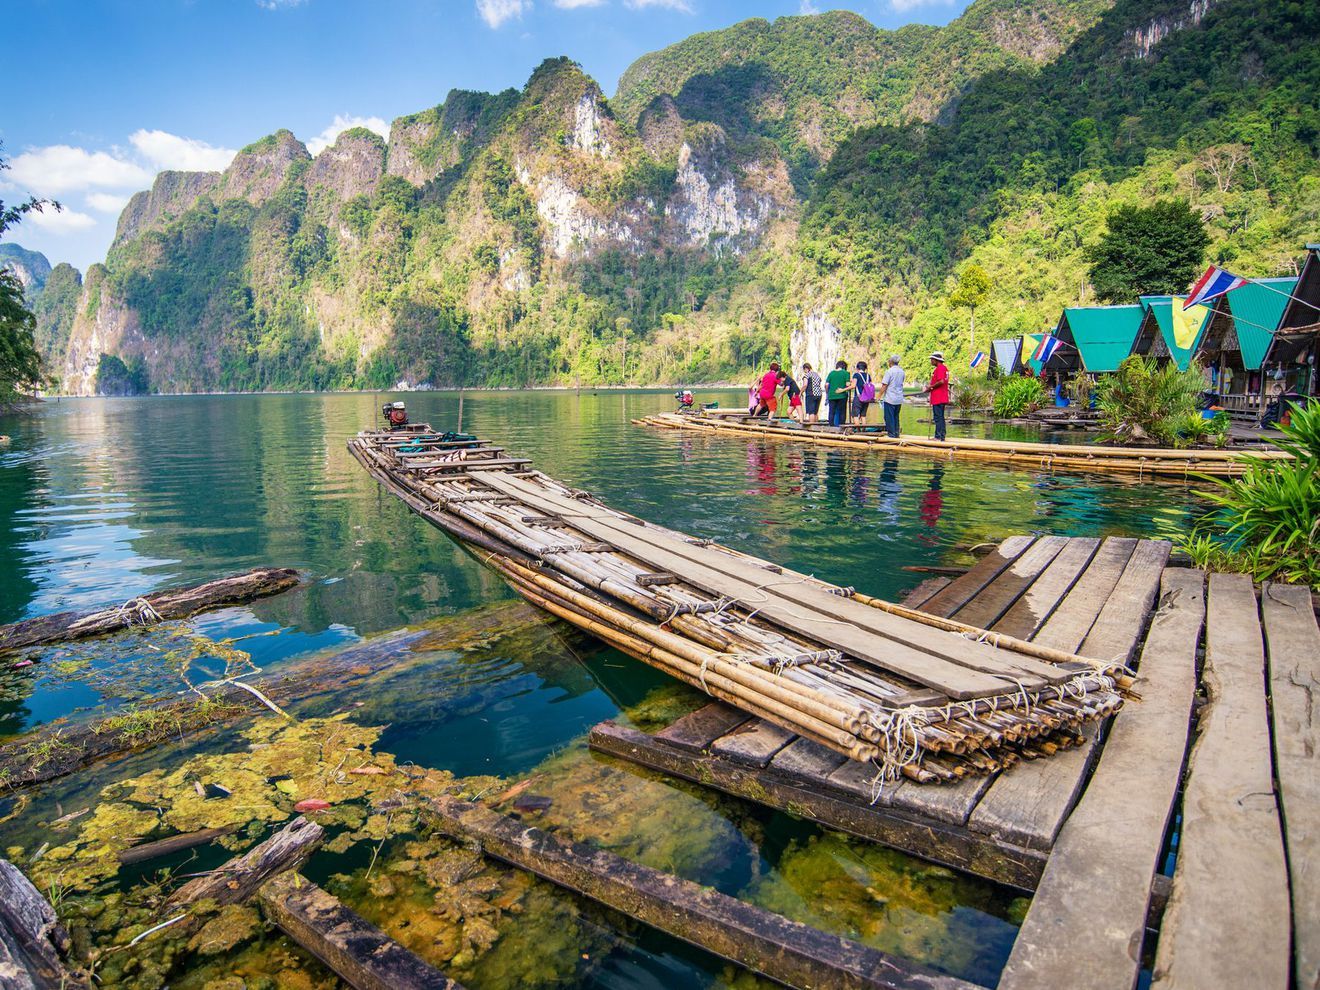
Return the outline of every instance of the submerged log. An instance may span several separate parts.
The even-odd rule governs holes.
[[[0,990],[45,990],[51,988],[84,988],[90,985],[82,974],[70,972],[60,958],[67,955],[71,944],[68,934],[60,923],[52,907],[20,871],[6,860],[0,859]]]
[[[320,825],[303,817],[298,817],[258,845],[216,870],[192,880],[173,893],[167,902],[167,908],[174,908],[209,899],[221,905],[242,903],[252,897],[262,885],[278,874],[298,869],[324,840],[324,830]]]
[[[258,900],[267,917],[297,943],[318,958],[346,982],[359,990],[463,990],[460,985],[387,936],[311,881],[295,873],[287,873],[266,883],[258,893]]]
[[[242,603],[281,592],[297,585],[300,579],[297,571],[289,568],[259,568],[248,572],[197,585],[161,591],[130,600],[119,606],[87,613],[68,612],[38,617],[10,625],[0,627],[0,653],[60,641],[69,641],[107,634],[135,625],[147,625],[163,619],[184,618],[205,610]]]
[[[889,988],[908,990],[971,990],[972,985],[838,936],[828,934],[692,882],[578,843],[568,843],[476,804],[441,796],[426,806],[441,830],[459,839],[478,841],[484,852],[590,898],[664,932],[792,987]]]
[[[131,846],[118,854],[118,860],[121,865],[132,865],[210,843],[235,831],[237,826],[226,826],[218,828],[207,828],[192,832],[170,836],[163,839]]]

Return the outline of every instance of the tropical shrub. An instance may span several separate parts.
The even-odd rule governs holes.
[[[992,408],[994,415],[1000,418],[1009,418],[1022,415],[1039,408],[1048,400],[1048,393],[1044,385],[1036,377],[1009,377],[1001,381],[996,388]]]
[[[1064,391],[1073,404],[1085,408],[1090,406],[1092,396],[1096,389],[1096,381],[1085,374],[1080,373],[1068,380],[1064,387]]]
[[[965,412],[986,408],[991,406],[995,392],[993,383],[985,378],[978,377],[955,383],[952,390],[952,397],[955,405],[960,411]]]
[[[1200,414],[1200,397],[1205,385],[1200,367],[1194,364],[1183,372],[1171,363],[1161,366],[1151,358],[1134,355],[1124,360],[1114,374],[1105,376],[1096,383],[1096,394],[1104,431],[1104,439],[1124,443],[1152,442],[1179,448],[1207,442],[1222,443],[1227,434],[1227,419],[1220,416],[1207,421]]]
[[[1241,477],[1216,481],[1216,490],[1203,493],[1217,506],[1180,544],[1196,566],[1249,573],[1257,580],[1277,580],[1320,587],[1320,404],[1306,409],[1293,409],[1290,425],[1283,427],[1284,436],[1273,444],[1294,455],[1292,460],[1256,460]]]

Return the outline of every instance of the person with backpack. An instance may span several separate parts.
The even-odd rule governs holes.
[[[905,373],[901,367],[899,355],[891,355],[888,360],[888,367],[882,378],[879,391],[882,407],[886,432],[889,437],[897,439],[900,435],[900,415],[904,399]]]
[[[875,400],[876,392],[875,385],[868,371],[867,361],[858,361],[849,387],[853,390],[852,405],[852,423],[856,426],[865,426],[868,406]]]
[[[832,371],[826,376],[825,383],[829,412],[829,422],[831,426],[842,427],[846,420],[848,394],[851,388],[846,361],[839,360]]]
[[[818,372],[814,371],[810,363],[803,363],[802,368],[803,374],[802,383],[803,395],[805,402],[805,423],[818,423],[818,416],[823,394],[823,385],[821,377]]]

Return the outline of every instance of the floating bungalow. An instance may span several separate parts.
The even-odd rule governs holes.
[[[1299,280],[1291,277],[1254,280],[1218,298],[1215,302],[1196,351],[1197,358],[1209,369],[1221,405],[1231,413],[1248,414],[1254,419],[1260,416],[1264,387],[1264,363],[1277,328]]]
[[[1320,351],[1320,244],[1308,244],[1306,259],[1293,291],[1294,298],[1285,300],[1283,312],[1264,359],[1265,367],[1276,366],[1285,373],[1281,383],[1286,391],[1294,391],[1304,395],[1314,395],[1320,385],[1315,376],[1316,359]]]
[[[989,375],[1004,377],[1017,374],[1022,366],[1024,342],[1026,338],[1011,338],[992,341],[989,357]]]
[[[1188,368],[1199,344],[1211,311],[1208,306],[1195,306],[1184,312],[1183,308],[1184,296],[1142,296],[1139,301],[1144,311],[1131,354],[1151,357],[1161,364],[1172,361],[1180,371]]]
[[[1082,373],[1092,375],[1115,371],[1123,360],[1131,354],[1145,311],[1141,304],[1065,308],[1054,333],[1061,345],[1045,364],[1045,370],[1069,374]]]

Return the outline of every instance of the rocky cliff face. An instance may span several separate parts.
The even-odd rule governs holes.
[[[42,289],[52,270],[50,263],[43,253],[26,249],[14,243],[2,243],[0,247],[0,270],[8,270],[16,276],[23,287],[25,294],[30,302],[33,295]]]
[[[1156,46],[1173,32],[1200,24],[1211,7],[1214,0],[1189,0],[1185,9],[1173,15],[1158,17],[1127,33],[1124,40],[1129,46],[1134,56],[1140,59],[1148,58]]]
[[[116,244],[136,238],[146,231],[157,228],[177,218],[196,202],[198,198],[215,190],[223,180],[220,172],[198,172],[164,171],[157,175],[151,189],[134,194],[120,215],[115,236]]]
[[[386,148],[384,141],[372,131],[358,128],[341,133],[333,146],[325,149],[313,159],[305,177],[305,184],[310,191],[320,191],[329,195],[333,202],[343,202],[360,195],[371,196],[385,172]]]
[[[221,199],[241,199],[258,206],[270,199],[282,186],[294,168],[311,161],[311,157],[305,145],[290,132],[282,129],[241,150],[224,173],[215,195]]]
[[[689,246],[707,248],[717,253],[730,249],[735,253],[755,244],[772,217],[782,213],[792,198],[791,186],[782,159],[776,157],[735,164],[728,150],[725,136],[716,128],[703,133],[694,146],[685,142],[679,150],[675,193],[666,207],[666,213],[676,224]]]

